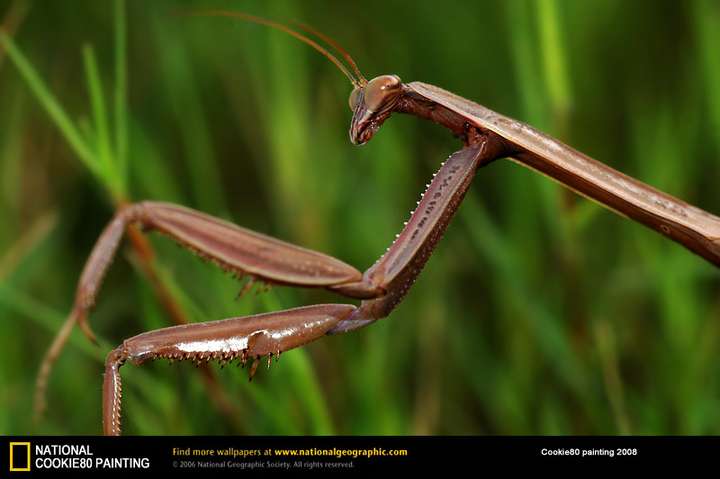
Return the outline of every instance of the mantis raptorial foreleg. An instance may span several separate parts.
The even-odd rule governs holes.
[[[106,272],[129,225],[136,224],[147,230],[155,230],[167,235],[186,247],[210,259],[229,271],[274,283],[313,287],[329,286],[361,280],[362,276],[360,272],[340,261],[239,227],[196,211],[176,205],[154,202],[143,202],[123,207],[106,227],[100,236],[83,270],[77,287],[73,308],[68,320],[59,331],[41,365],[36,384],[36,407],[41,408],[52,366],[57,359],[75,323],[79,325],[88,338],[94,341],[94,335],[88,325],[87,316],[94,303]],[[369,293],[357,290],[358,297],[367,297]]]
[[[161,203],[141,203],[124,210],[106,229],[90,257],[78,289],[78,303],[82,309],[92,304],[105,271],[116,248],[125,225],[132,220],[167,234],[184,246],[230,270],[254,275],[264,280],[297,286],[326,287],[346,296],[366,298],[359,307],[334,304],[318,305],[220,321],[175,326],[141,334],[125,341],[107,356],[105,375],[103,409],[104,433],[120,434],[121,382],[118,369],[126,360],[138,365],[150,359],[192,360],[198,362],[212,360],[226,361],[252,359],[251,378],[261,356],[271,357],[329,334],[350,331],[384,317],[400,302],[422,269],[464,196],[477,168],[483,160],[495,157],[486,141],[482,141],[453,154],[437,172],[402,231],[386,253],[364,274],[334,258],[285,243],[178,206]]]
[[[165,328],[141,334],[125,341],[107,356],[103,392],[103,430],[105,435],[119,435],[121,431],[121,383],[119,369],[126,360],[138,365],[150,359],[191,360],[197,363],[214,360],[224,363],[239,359],[243,364],[251,359],[250,378],[254,374],[261,357],[266,356],[269,362],[273,356],[279,356],[281,352],[303,345],[322,336],[344,319],[351,315],[356,308],[352,305],[326,304],[293,309],[284,311],[203,323],[196,323]]]

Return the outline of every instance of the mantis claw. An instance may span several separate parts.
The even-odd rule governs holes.
[[[84,312],[80,312],[71,314],[75,315],[75,320],[81,330],[85,335],[95,346],[99,346],[99,343],[95,334],[92,330],[87,319],[87,314]]]
[[[269,368],[273,355],[304,345],[321,337],[356,310],[352,305],[326,304],[298,308],[277,312],[230,319],[170,327],[144,333],[124,341],[122,345],[109,354],[106,363],[103,405],[104,433],[111,435],[120,435],[120,402],[121,380],[118,368],[127,361],[139,365],[149,360],[162,359],[192,360],[197,366],[212,360],[218,361],[223,365],[237,358],[243,366],[250,357],[253,361],[248,372],[250,382],[256,373],[262,357],[266,355]]]
[[[260,362],[258,358],[255,358],[249,370],[249,382],[252,382],[254,376],[255,376],[258,366]]]

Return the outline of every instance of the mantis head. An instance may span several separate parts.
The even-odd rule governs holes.
[[[353,112],[353,116],[350,129],[350,139],[353,144],[360,145],[367,143],[391,114],[398,101],[402,96],[402,83],[399,77],[395,75],[383,75],[367,81],[350,55],[336,42],[331,38],[307,25],[298,22],[294,22],[299,28],[323,41],[338,52],[343,57],[347,64],[343,64],[338,58],[314,40],[284,24],[245,13],[220,10],[213,10],[193,13],[200,16],[218,16],[229,17],[266,26],[286,33],[307,44],[331,61],[350,81],[354,87],[349,99],[350,107]]]
[[[396,104],[402,95],[402,83],[399,77],[395,75],[381,75],[363,84],[356,85],[349,98],[350,107],[353,112],[353,116],[350,129],[350,139],[353,144],[360,145],[367,143],[393,111]]]

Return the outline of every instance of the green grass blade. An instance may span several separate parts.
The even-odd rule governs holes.
[[[115,34],[115,89],[114,96],[115,158],[120,184],[121,193],[127,193],[127,159],[128,143],[127,85],[127,50],[125,0],[115,0],[114,26]]]
[[[83,46],[83,58],[88,86],[93,115],[94,127],[96,134],[96,147],[98,162],[101,169],[103,178],[106,180],[108,186],[114,194],[118,193],[116,189],[117,177],[113,168],[113,163],[109,132],[107,115],[103,93],[103,89],[93,48],[89,45]]]
[[[711,122],[713,126],[712,131],[720,131],[720,82],[720,56],[717,51],[717,46],[720,42],[720,10],[716,1],[698,0],[694,5],[695,9],[694,13],[695,19],[697,40],[699,44],[699,65],[705,77],[706,93],[705,97],[710,110]],[[720,148],[720,139],[715,142],[716,148]]]
[[[309,418],[313,434],[328,435],[333,433],[332,422],[328,413],[329,409],[319,384],[313,367],[308,358],[308,354],[305,349],[296,349],[290,354],[285,354],[283,358],[286,366],[291,369],[292,387],[298,391],[298,399],[303,405],[309,414]],[[271,293],[265,293],[261,299],[268,311],[279,311],[283,309],[275,296]]]
[[[540,41],[542,51],[543,69],[548,94],[550,98],[550,102],[559,122],[563,123],[571,105],[571,96],[565,60],[565,53],[561,36],[558,8],[556,0],[541,0],[537,2],[538,12],[538,22]]]
[[[70,145],[73,150],[89,170],[98,177],[102,179],[102,173],[95,157],[78,130],[56,99],[35,69],[10,37],[0,30],[0,43],[7,51],[9,57],[16,66],[38,101],[45,109]]]

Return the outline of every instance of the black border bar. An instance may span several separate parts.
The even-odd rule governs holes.
[[[259,472],[326,472],[414,471],[439,466],[449,471],[480,470],[491,465],[501,465],[505,471],[529,465],[576,466],[651,464],[714,463],[720,451],[720,437],[587,437],[502,437],[496,436],[474,437],[429,437],[371,436],[285,437],[275,436],[253,437],[142,437],[130,436],[115,438],[91,436],[5,436],[0,447],[0,477],[56,474],[61,469],[72,474],[114,472],[150,473],[165,472],[206,472],[214,475]],[[11,442],[13,450],[13,472],[10,464]]]

